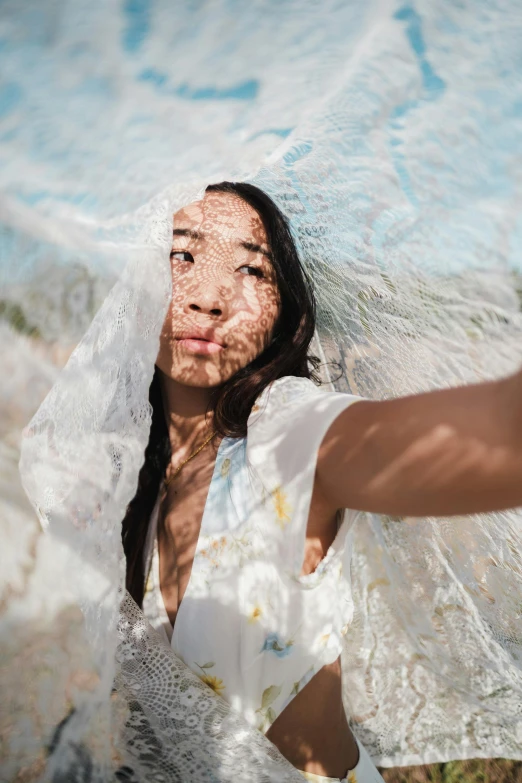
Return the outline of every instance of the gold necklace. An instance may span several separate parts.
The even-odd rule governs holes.
[[[165,480],[165,485],[168,486],[180,473],[182,469],[185,465],[199,454],[210,442],[216,435],[218,433],[213,432],[191,455],[182,462],[170,476],[170,477]]]

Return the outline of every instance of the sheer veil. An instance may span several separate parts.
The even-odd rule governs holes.
[[[445,3],[321,3],[253,4],[241,14],[226,3],[181,4],[175,15],[162,0],[133,14],[110,4],[49,2],[48,35],[38,35],[28,21],[38,6],[30,0],[23,15],[16,4],[3,3],[3,23],[10,44],[0,54],[11,82],[12,109],[0,115],[1,142],[18,166],[0,166],[3,244],[9,264],[2,268],[1,349],[6,374],[2,396],[1,463],[4,581],[0,592],[2,716],[6,779],[67,781],[87,771],[91,781],[301,780],[264,737],[248,728],[160,643],[131,599],[125,596],[121,520],[135,489],[151,420],[147,396],[170,290],[168,255],[172,214],[211,181],[245,178],[267,191],[287,215],[318,296],[317,346],[331,388],[378,398],[507,374],[522,361],[520,279],[522,190],[515,174],[521,137],[520,16],[515,4]],[[357,609],[343,653],[344,696],[353,728],[377,763],[387,766],[483,756],[522,758],[522,629],[522,516],[516,512],[446,519],[391,519],[368,515],[358,522],[352,574]],[[90,116],[85,128],[77,119],[75,107]],[[53,114],[44,106],[52,85]]]

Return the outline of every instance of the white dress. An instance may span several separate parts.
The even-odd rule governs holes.
[[[307,525],[318,449],[329,426],[343,410],[361,398],[346,394],[326,393],[305,378],[285,377],[275,382],[263,392],[250,413],[247,439],[224,438],[220,445],[207,498],[190,579],[178,612],[173,634],[161,597],[156,540],[157,503],[150,524],[147,566],[149,575],[143,611],[181,659],[250,723],[265,733],[278,715],[321,667],[334,661],[341,653],[343,635],[348,632],[353,613],[350,578],[351,532],[357,512],[346,510],[336,537],[324,559],[311,575],[301,576]]]

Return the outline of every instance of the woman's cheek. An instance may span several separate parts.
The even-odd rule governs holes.
[[[226,329],[230,343],[234,341],[234,336],[241,335],[244,340],[245,335],[253,336],[260,328],[261,313],[250,309],[244,309],[235,313],[227,322]]]
[[[251,313],[254,317],[260,317],[263,315],[275,318],[279,308],[279,298],[277,288],[266,281],[261,281],[253,276],[246,278],[240,298],[243,308]]]
[[[267,322],[264,318],[255,318],[249,317],[242,320],[235,325],[230,327],[228,346],[228,350],[229,356],[235,355],[243,358],[243,364],[247,364],[259,355],[265,348],[270,340],[271,330]]]
[[[184,291],[185,287],[185,282],[182,275],[181,277],[178,272],[178,274],[173,274],[172,279],[172,284],[171,309],[174,307],[179,310],[180,303],[184,302],[185,295]]]
[[[255,344],[256,348],[264,348],[269,340],[279,313],[279,304],[277,291],[259,284],[256,288],[245,286],[242,293],[241,300],[236,302],[239,308],[233,316],[228,320],[227,331],[231,336],[236,332],[241,334]]]

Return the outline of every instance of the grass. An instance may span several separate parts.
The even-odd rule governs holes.
[[[476,759],[465,761],[458,761],[414,767],[407,767],[379,770],[387,783],[522,783],[522,761],[514,761],[502,759]]]

